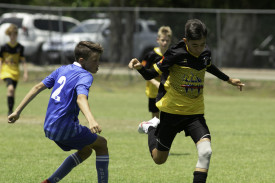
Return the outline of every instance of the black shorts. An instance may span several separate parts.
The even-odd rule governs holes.
[[[210,136],[210,132],[207,125],[205,120],[204,115],[181,115],[171,114],[163,112],[161,112],[160,115],[160,123],[157,128],[155,134],[157,138],[158,143],[156,148],[161,151],[167,151],[169,150],[176,135],[176,134],[182,132],[180,131],[185,131],[185,135],[187,136],[191,136],[192,140],[196,143],[202,138],[211,138]]]
[[[148,102],[149,112],[156,113],[154,112],[159,112],[159,110],[156,106],[156,98],[149,98]]]
[[[4,80],[6,83],[7,88],[9,85],[13,85],[13,86],[15,89],[17,85],[17,81],[13,80],[10,78],[5,78]]]

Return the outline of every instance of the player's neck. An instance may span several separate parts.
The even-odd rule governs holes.
[[[160,50],[163,55],[167,50],[169,48],[166,48],[160,47]]]
[[[15,45],[17,44],[17,40],[10,40],[10,45],[14,46]]]

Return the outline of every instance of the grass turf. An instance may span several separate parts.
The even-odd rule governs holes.
[[[207,79],[205,91],[205,116],[212,135],[212,147],[213,151],[208,178],[208,183],[270,183],[275,182],[274,174],[275,162],[273,155],[275,148],[274,142],[275,136],[274,114],[275,104],[275,87],[273,81],[245,81],[246,87],[242,93],[235,88],[217,79]],[[169,183],[192,182],[193,172],[197,159],[196,149],[190,137],[185,138],[184,133],[178,134],[173,143],[170,156],[165,164],[159,166],[154,164],[150,156],[147,144],[147,136],[137,134],[137,125],[141,121],[150,119],[150,115],[147,111],[147,99],[144,93],[145,83],[141,77],[113,76],[107,80],[103,75],[96,75],[94,83],[91,88],[89,100],[92,111],[104,131],[100,134],[107,138],[110,155],[109,174],[109,183]],[[6,102],[6,89],[4,84],[1,80],[0,87],[1,104],[0,109],[0,156],[1,160],[0,167],[0,182],[12,183],[17,182],[35,183],[41,181],[51,175],[71,152],[64,152],[51,141],[44,137],[43,122],[50,93],[50,89],[38,95],[23,112],[18,122],[12,125],[6,122],[7,107]],[[95,163],[95,154],[76,168],[61,181],[68,183],[84,183],[97,182]],[[30,83],[19,82],[16,94],[16,106],[31,87],[48,73],[40,73],[38,78],[36,74],[30,76]],[[79,115],[82,124],[87,125],[83,116]]]

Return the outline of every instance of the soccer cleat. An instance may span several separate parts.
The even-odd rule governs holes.
[[[160,122],[160,120],[156,117],[152,118],[151,120],[147,121],[141,122],[138,127],[138,132],[142,134],[145,133],[147,134],[148,132],[148,128],[151,126],[156,128]]]

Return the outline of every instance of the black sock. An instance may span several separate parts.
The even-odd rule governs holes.
[[[155,134],[156,128],[155,128],[151,126],[148,128],[148,144],[150,153],[152,154],[152,150],[156,148],[156,145],[157,143]]]
[[[14,97],[8,96],[7,101],[8,101],[8,105],[9,113],[12,113],[14,105]]]
[[[194,176],[193,183],[205,183],[207,178],[207,172],[194,171],[194,175],[193,173]]]

